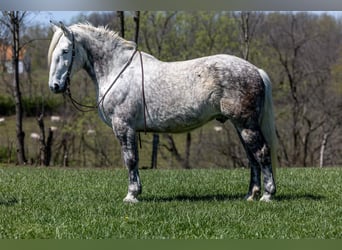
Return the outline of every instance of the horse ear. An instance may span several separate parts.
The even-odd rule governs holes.
[[[72,35],[70,29],[65,26],[63,22],[61,22],[61,21],[57,23],[57,22],[50,20],[50,23],[54,24],[53,25],[53,30],[56,31],[58,27],[59,28],[63,31],[64,35],[71,39]]]
[[[71,37],[71,30],[70,32],[69,28],[66,27],[63,22],[60,21],[59,24],[60,22],[60,27],[62,30],[65,36],[66,35],[67,37]]]
[[[50,20],[50,22],[52,25],[52,29],[55,33],[59,28],[59,27],[58,23],[52,20]]]

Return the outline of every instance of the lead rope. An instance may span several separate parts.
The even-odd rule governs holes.
[[[100,105],[103,104],[104,99],[119,78],[124,72],[131,63],[134,57],[137,52],[139,53],[141,68],[141,76],[142,82],[141,80],[142,90],[143,107],[144,123],[144,132],[146,135],[147,131],[146,112],[147,108],[146,104],[144,86],[144,71],[143,64],[142,55],[141,51],[136,48],[132,55],[125,65],[113,81],[112,83],[101,98],[96,104],[97,105],[86,105],[79,102],[75,99],[72,97],[70,87],[70,77],[71,69],[73,62],[73,61],[75,54],[74,41],[74,37],[72,33],[73,40],[73,44],[72,57],[70,65],[68,71],[66,80],[67,88],[65,93],[69,98],[73,106],[78,110],[82,112],[89,112],[99,108]],[[141,143],[140,134],[139,135],[140,146],[141,148]]]
[[[133,53],[132,55],[125,65],[113,81],[112,83],[101,98],[96,104],[97,105],[86,105],[79,102],[75,99],[72,97],[70,89],[70,79],[69,74],[70,76],[69,69],[68,71],[67,80],[66,78],[67,83],[67,87],[66,92],[67,95],[70,99],[72,103],[75,108],[82,112],[89,112],[94,110],[95,109],[99,108],[100,104],[103,103],[104,99],[109,92],[112,88],[118,79],[131,63],[134,57],[134,56],[138,50],[136,49]],[[87,109],[83,109],[80,107],[89,108]]]
[[[141,67],[142,86],[142,92],[143,106],[144,122],[144,132],[146,136],[147,131],[146,120],[146,113],[147,109],[145,97],[144,84],[144,71],[143,64],[142,55],[141,51],[139,51]]]
[[[146,129],[146,110],[147,108],[145,99],[144,84],[144,73],[143,64],[142,55],[141,51],[139,51],[141,67],[142,85],[142,93],[143,105],[144,123],[144,132],[145,136],[147,132]],[[138,136],[140,149],[142,148],[142,142],[140,132],[138,132]]]

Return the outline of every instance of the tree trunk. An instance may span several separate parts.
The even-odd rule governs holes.
[[[135,11],[134,21],[135,23],[135,36],[134,40],[137,45],[138,45],[139,32],[140,26],[140,11]]]
[[[125,36],[125,31],[124,16],[124,11],[117,11],[118,16],[120,25],[120,35],[123,39]]]
[[[151,163],[151,167],[152,169],[156,169],[157,167],[158,149],[159,141],[159,135],[157,134],[153,134],[152,151]]]
[[[177,162],[182,163],[183,161],[183,160],[177,149],[173,138],[172,135],[168,134],[165,134],[165,138],[166,138],[169,145],[170,146],[166,148],[170,151],[170,152],[172,156],[174,156],[177,161]]]
[[[248,12],[242,12],[240,13],[241,23],[241,30],[242,32],[240,33],[241,39],[241,49],[242,57],[246,60],[248,61],[249,57],[250,39],[249,21],[250,13]]]
[[[19,44],[19,15],[17,11],[11,11],[9,14],[11,19],[11,23],[13,28],[12,33],[12,37],[13,41],[12,48],[13,53],[12,58],[12,62],[14,71],[13,82],[13,87],[14,91],[13,94],[15,103],[16,119],[16,125],[17,147],[17,159],[19,165],[26,164],[25,148],[24,145],[25,134],[23,130],[23,113],[21,93],[20,89],[19,76],[19,53],[20,49]]]
[[[51,155],[51,149],[53,137],[53,132],[50,127],[49,130],[49,132],[47,140],[45,140],[45,127],[43,117],[43,115],[39,115],[41,116],[37,119],[39,127],[41,132],[39,142],[40,140],[40,165],[48,166],[50,165]]]
[[[183,164],[183,168],[188,169],[190,169],[191,168],[190,163],[190,156],[191,140],[191,134],[189,131],[187,134],[186,141],[185,156]]]
[[[320,161],[319,165],[321,169],[324,165],[324,158],[325,146],[326,148],[328,134],[326,133],[324,133],[323,139],[321,144],[320,155]]]
[[[67,143],[67,139],[65,136],[62,140],[63,156],[63,161],[62,163],[63,167],[68,167],[69,165],[68,147]]]

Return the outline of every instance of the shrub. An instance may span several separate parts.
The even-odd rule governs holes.
[[[23,97],[22,102],[24,112],[26,116],[30,117],[39,115],[42,111],[47,114],[51,114],[57,110],[60,107],[61,103],[62,105],[61,100],[54,98],[56,99],[47,99],[43,100],[42,97],[35,97],[29,98],[27,97]],[[15,104],[13,99],[7,96],[1,96],[0,94],[0,115],[3,116],[7,116],[14,115],[15,113]]]

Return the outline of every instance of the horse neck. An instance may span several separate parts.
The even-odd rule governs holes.
[[[113,39],[106,39],[94,40],[86,42],[83,46],[86,54],[84,68],[88,73],[93,80],[98,84],[108,81],[111,77],[115,76],[129,59],[134,51],[135,47],[133,43],[126,41],[117,41]]]

